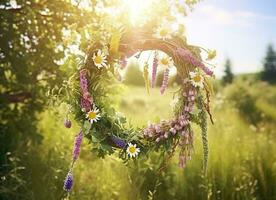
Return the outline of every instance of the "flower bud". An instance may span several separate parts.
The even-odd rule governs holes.
[[[67,118],[64,122],[64,126],[67,128],[71,128],[72,124],[70,120],[68,119]]]

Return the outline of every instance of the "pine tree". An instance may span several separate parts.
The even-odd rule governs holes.
[[[270,43],[267,48],[267,51],[266,56],[264,60],[264,70],[262,74],[262,79],[269,82],[276,82],[276,52],[274,50],[272,45]]]
[[[234,76],[232,72],[232,65],[230,59],[227,59],[225,65],[224,75],[222,79],[224,85],[231,84],[233,82]]]

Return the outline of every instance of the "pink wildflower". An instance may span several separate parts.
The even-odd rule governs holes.
[[[208,68],[197,58],[188,50],[183,48],[179,48],[179,47],[174,51],[185,60],[191,64],[195,67],[198,67],[202,69],[207,75],[211,76],[213,75],[213,71],[212,71]]]

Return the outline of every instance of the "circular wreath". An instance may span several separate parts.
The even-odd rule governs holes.
[[[76,121],[80,123],[81,131],[76,136],[73,154],[72,164],[64,184],[64,190],[70,191],[73,183],[72,168],[80,153],[80,147],[83,137],[87,138],[91,144],[93,149],[97,152],[99,157],[103,157],[108,154],[112,154],[117,151],[120,158],[127,162],[130,159],[138,159],[152,151],[162,151],[169,159],[174,153],[177,147],[179,150],[179,166],[184,167],[189,159],[190,161],[193,145],[193,136],[192,123],[198,124],[201,128],[201,134],[203,143],[204,157],[204,168],[206,168],[208,155],[207,132],[207,114],[213,123],[209,108],[209,96],[211,89],[208,78],[213,76],[213,72],[205,65],[200,56],[201,48],[188,45],[185,40],[177,36],[170,35],[166,32],[158,29],[156,33],[141,31],[118,31],[110,36],[110,42],[105,45],[99,43],[95,43],[90,47],[85,56],[80,63],[78,70],[69,80],[76,80],[72,86],[68,88],[67,94],[74,97],[77,101],[68,101],[72,109],[71,111],[75,116]],[[145,64],[143,73],[147,90],[154,86],[157,70],[162,67],[164,74],[162,85],[160,91],[163,95],[167,87],[170,69],[175,66],[178,74],[182,82],[177,93],[177,102],[174,108],[174,118],[167,120],[163,120],[158,123],[150,124],[146,127],[134,128],[126,124],[126,118],[116,111],[112,105],[112,96],[116,91],[116,84],[120,78],[118,71],[126,66],[126,59],[132,56],[139,57],[142,51],[151,51],[154,57],[152,67],[151,80],[149,77],[149,63]],[[64,125],[68,128],[71,128],[71,121],[67,118]]]

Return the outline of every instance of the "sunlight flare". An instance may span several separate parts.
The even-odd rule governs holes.
[[[153,4],[153,0],[122,0],[123,6],[128,13],[129,17],[130,20],[133,25],[136,25],[145,21],[145,19],[146,11],[150,9],[151,8]]]

